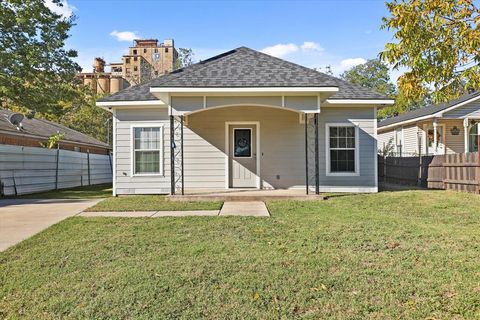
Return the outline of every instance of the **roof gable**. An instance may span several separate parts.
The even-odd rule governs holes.
[[[378,124],[378,128],[380,128],[408,121],[414,121],[417,119],[432,116],[437,113],[451,108],[454,108],[458,105],[462,105],[463,103],[473,99],[480,99],[480,91],[462,95],[458,98],[445,103],[443,103],[432,105],[405,113],[395,117],[385,119]]]
[[[131,87],[107,97],[100,99],[99,102],[114,101],[140,101],[157,100],[149,91],[149,87],[173,87],[232,88],[253,87],[257,88],[268,87],[338,87],[339,91],[328,99],[388,99],[388,98],[367,88],[352,84],[334,77],[294,63],[290,62],[244,47],[240,47],[184,68],[176,70],[171,73],[137,86]]]

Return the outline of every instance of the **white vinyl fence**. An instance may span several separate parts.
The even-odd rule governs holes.
[[[28,147],[5,145],[0,145],[0,196],[19,195],[59,189],[108,183],[112,183],[112,165],[110,155],[105,155],[82,153],[73,151],[32,147]]]

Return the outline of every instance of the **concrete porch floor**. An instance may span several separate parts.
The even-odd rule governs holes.
[[[173,201],[257,201],[280,200],[324,200],[325,198],[322,194],[316,195],[312,190],[309,195],[306,195],[305,189],[283,189],[269,190],[247,189],[185,189],[185,194],[181,195],[179,191],[174,195],[167,196],[167,198]]]

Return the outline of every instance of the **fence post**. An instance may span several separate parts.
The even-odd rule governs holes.
[[[382,155],[383,159],[383,171],[384,183],[387,183],[387,168],[386,157],[385,153]]]
[[[420,186],[422,185],[422,179],[423,167],[423,163],[422,159],[423,160],[421,155],[419,155],[419,163],[418,178],[417,185]]]
[[[87,152],[87,161],[88,177],[88,184],[90,187],[91,183],[90,170],[90,153],[88,149]]]
[[[57,147],[56,158],[56,166],[55,183],[55,190],[59,189],[58,188],[58,181],[59,165],[59,154],[60,150],[58,145]]]

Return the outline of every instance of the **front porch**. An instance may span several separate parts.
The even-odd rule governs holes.
[[[288,189],[264,190],[252,189],[217,189],[213,190],[203,189],[185,189],[183,196],[181,192],[167,196],[168,199],[172,201],[260,201],[283,200],[325,200],[326,196],[322,194],[315,194],[314,189],[307,195],[304,189]]]

